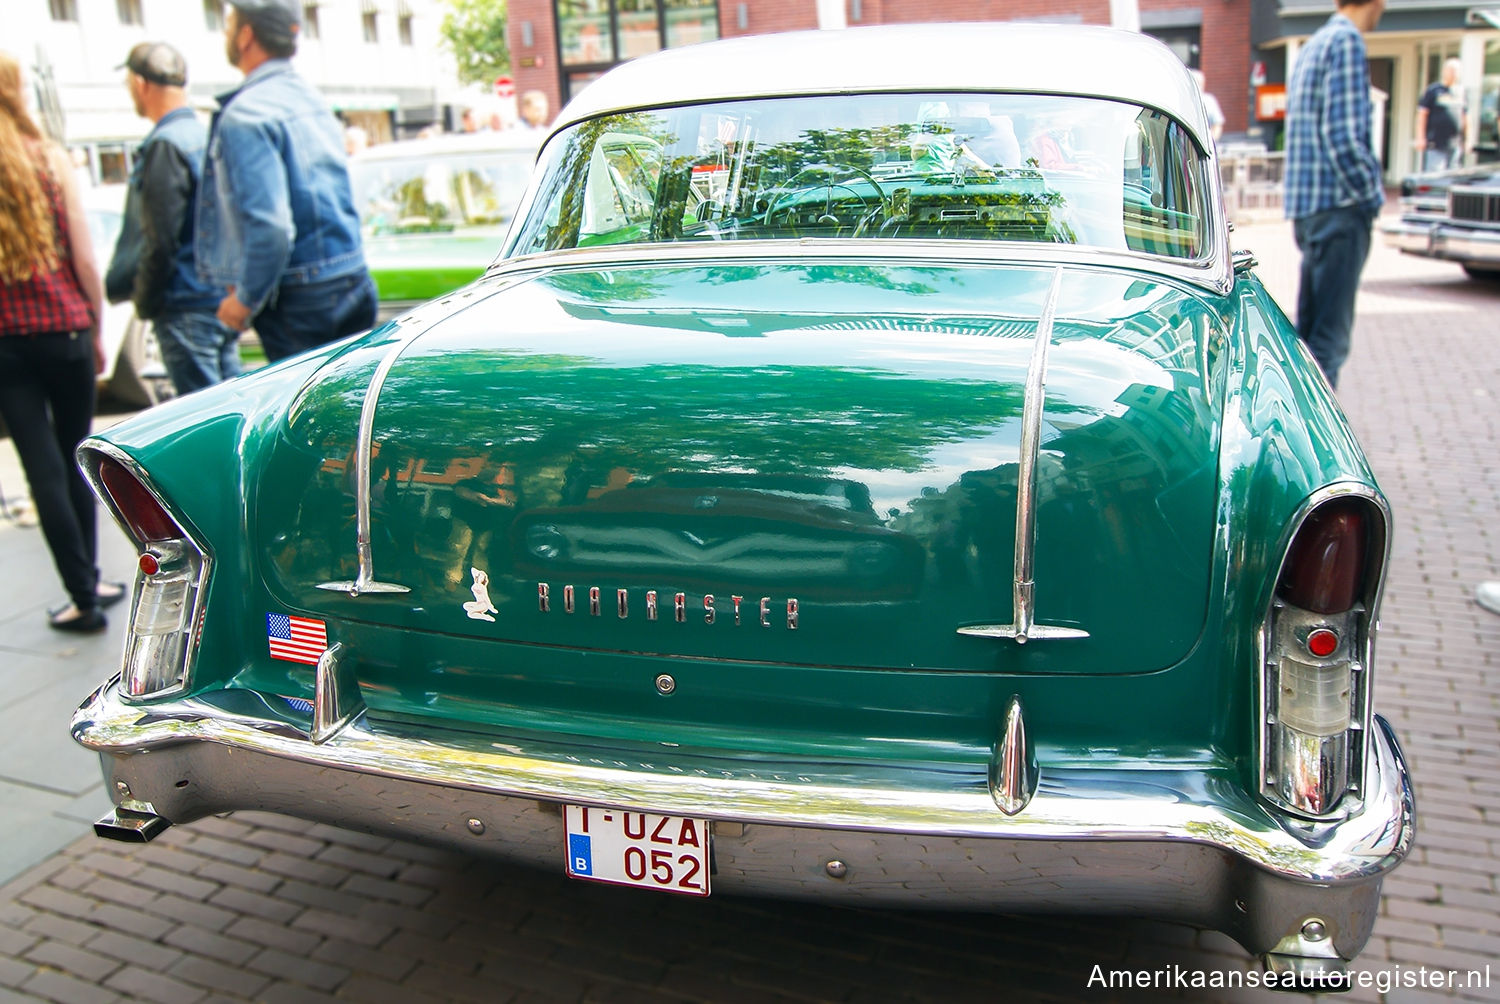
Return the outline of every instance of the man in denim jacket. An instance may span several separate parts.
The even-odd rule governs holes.
[[[365,262],[348,174],[342,130],[323,99],[290,65],[301,20],[300,0],[232,0],[225,34],[227,59],[247,76],[238,88],[219,96],[220,109],[213,118],[196,216],[197,271],[206,279],[228,284],[228,293],[218,305],[218,319],[239,332],[253,323],[271,362],[372,326],[377,312],[377,293]]]
[[[185,91],[187,65],[178,51],[163,42],[142,42],[131,49],[126,61],[127,86],[137,113],[155,123],[134,158],[120,234],[104,282],[110,302],[133,301],[138,317],[152,323],[174,388],[180,396],[239,374],[238,331],[226,327],[214,316],[225,289],[199,279],[195,266],[193,205],[200,182],[207,132],[187,103]]]

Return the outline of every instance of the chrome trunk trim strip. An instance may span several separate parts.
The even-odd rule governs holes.
[[[959,635],[1015,640],[1020,645],[1032,640],[1052,640],[1088,637],[1088,632],[1079,629],[1036,624],[1034,604],[1034,558],[1036,543],[1036,480],[1045,397],[1045,369],[1064,269],[1060,265],[1055,270],[1039,322],[1025,388],[1019,452],[1013,593],[1013,622],[1009,625],[974,625],[957,628]]]

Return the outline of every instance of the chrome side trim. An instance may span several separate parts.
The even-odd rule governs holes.
[[[751,760],[722,751],[662,747],[655,744],[613,747],[532,735],[468,733],[358,717],[319,745],[281,725],[218,710],[204,696],[142,708],[123,704],[114,680],[88,697],[71,722],[73,739],[129,770],[131,789],[174,823],[200,817],[191,807],[212,798],[211,812],[261,807],[262,773],[246,775],[243,765],[180,790],[177,760],[202,747],[265,755],[304,804],[343,790],[339,775],[375,775],[383,789],[408,781],[427,789],[619,808],[756,824],[990,839],[1142,841],[1209,845],[1272,876],[1300,883],[1360,882],[1383,875],[1407,855],[1414,835],[1413,798],[1407,770],[1390,728],[1378,718],[1365,768],[1363,812],[1337,823],[1301,828],[1236,784],[1194,765],[1166,765],[1149,769],[1051,765],[1024,812],[1009,816],[997,810],[980,761],[969,771],[952,764],[917,765],[839,760]],[[249,691],[224,691],[223,695],[255,696]],[[383,825],[400,827],[399,812]]]
[[[425,326],[412,325],[391,347],[378,365],[364,396],[358,427],[355,457],[356,524],[356,552],[358,567],[356,579],[352,581],[334,581],[319,583],[317,589],[348,593],[351,598],[366,594],[401,594],[410,592],[410,587],[397,583],[378,581],[375,576],[371,540],[371,502],[372,488],[370,477],[375,412],[385,380],[400,354],[426,330]]]
[[[1034,605],[1034,556],[1036,544],[1036,478],[1040,452],[1041,427],[1045,402],[1045,373],[1048,350],[1052,336],[1063,271],[1060,265],[1055,270],[1039,322],[1025,388],[1019,453],[1013,591],[1013,622],[1009,625],[974,625],[957,628],[957,634],[978,637],[1008,639],[1024,644],[1031,640],[1055,640],[1088,637],[1088,632],[1079,629],[1036,624]]]

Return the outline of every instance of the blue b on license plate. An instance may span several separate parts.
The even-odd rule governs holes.
[[[588,880],[657,889],[681,894],[709,896],[709,823],[703,820],[613,809],[565,805],[566,869],[569,876]]]

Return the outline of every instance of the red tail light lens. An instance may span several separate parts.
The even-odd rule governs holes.
[[[99,462],[98,477],[118,509],[119,513],[139,543],[168,541],[182,538],[182,532],[170,516],[146,487],[115,459],[104,458]]]
[[[1340,613],[1351,609],[1359,600],[1363,589],[1368,546],[1366,514],[1361,503],[1352,500],[1323,505],[1303,523],[1289,551],[1278,590],[1283,599],[1298,607],[1321,614]]]

